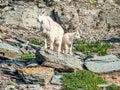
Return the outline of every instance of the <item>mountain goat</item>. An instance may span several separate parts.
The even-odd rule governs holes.
[[[73,44],[73,40],[76,39],[80,38],[80,35],[78,31],[71,33],[66,33],[63,35],[62,42],[62,52],[68,54],[68,53],[72,55],[73,53],[72,54],[72,49],[73,45],[71,44]]]
[[[50,49],[53,50],[56,43],[57,47],[57,51],[60,52],[61,52],[62,36],[63,38],[64,31],[62,27],[57,23],[53,20],[52,19],[50,16],[45,16],[43,13],[43,12],[39,14],[38,19],[41,24],[42,29],[43,29],[42,33],[44,37],[44,44],[45,42],[44,48],[48,48],[48,43],[50,45]]]

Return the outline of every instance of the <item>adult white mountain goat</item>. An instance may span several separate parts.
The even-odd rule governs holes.
[[[44,37],[44,44],[45,42],[44,48],[48,48],[48,43],[50,45],[50,49],[53,50],[56,44],[57,46],[57,51],[60,52],[61,52],[62,36],[63,38],[64,31],[62,27],[57,23],[53,20],[52,19],[50,16],[45,16],[43,11],[42,10],[39,14],[39,15],[38,19],[41,24],[43,30],[42,33]]]
[[[63,35],[62,42],[62,52],[68,54],[68,53],[72,55],[73,53],[72,54],[72,49],[73,45],[71,44],[73,44],[73,40],[76,39],[80,38],[80,35],[78,31],[71,33],[66,33]]]

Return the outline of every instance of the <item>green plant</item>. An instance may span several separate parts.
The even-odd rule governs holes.
[[[35,59],[35,54],[25,54],[21,56],[21,59],[24,60],[28,61],[34,59]]]
[[[120,86],[118,86],[114,84],[110,85],[108,88],[107,86],[107,90],[120,90]]]
[[[29,39],[30,43],[37,45],[41,45],[43,43],[38,39],[30,39],[30,41]]]
[[[73,50],[78,51],[80,51],[84,53],[85,54],[89,55],[93,53],[97,53],[99,55],[106,55],[107,54],[107,50],[110,48],[113,48],[111,47],[113,46],[108,43],[103,43],[100,41],[93,42],[89,43],[87,41],[78,39],[74,41],[74,45],[75,49]]]
[[[97,1],[95,0],[89,4],[92,4],[90,5],[98,6],[99,5]]]
[[[62,83],[62,90],[78,90],[79,88],[83,88],[85,90],[99,90],[98,84],[101,84],[108,83],[96,74],[86,70],[82,70],[81,72],[81,70],[77,70],[77,71],[78,72],[74,73],[63,74],[62,81],[63,85]]]

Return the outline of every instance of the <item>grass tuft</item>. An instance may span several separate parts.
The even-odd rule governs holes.
[[[29,39],[30,43],[37,45],[41,45],[43,43],[38,39],[30,39],[30,41]]]
[[[32,60],[36,58],[35,54],[25,54],[21,56],[21,59],[24,60],[28,61]]]

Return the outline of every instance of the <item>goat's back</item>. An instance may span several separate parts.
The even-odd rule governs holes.
[[[49,20],[51,31],[51,33],[55,34],[56,36],[63,35],[64,34],[64,30],[63,29],[58,23],[53,20],[52,19],[51,17],[47,17],[48,21]]]

